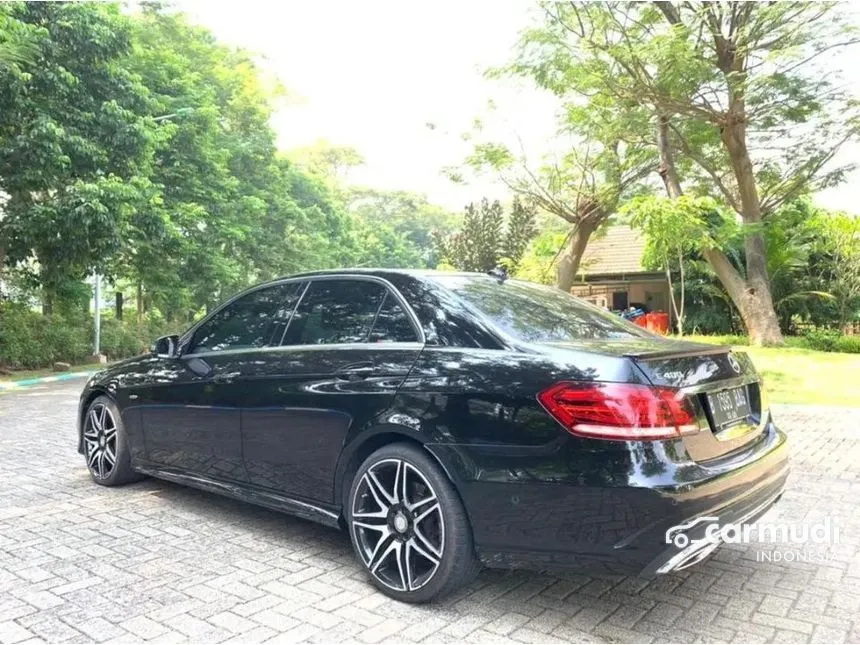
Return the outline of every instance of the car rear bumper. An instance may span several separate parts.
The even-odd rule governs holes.
[[[592,465],[596,472],[569,473],[568,478],[553,470],[583,467],[568,455],[567,464],[551,458],[541,467],[531,458],[528,473],[508,468],[505,481],[487,465],[470,471],[480,473],[480,477],[456,482],[472,522],[477,553],[487,566],[519,568],[571,567],[584,570],[651,576],[680,568],[705,558],[709,554],[683,548],[665,540],[668,530],[707,517],[719,517],[719,525],[754,522],[781,497],[789,470],[786,436],[769,422],[757,443],[746,452],[708,466],[660,457],[657,445],[640,449],[655,451],[652,462],[647,458],[623,460],[604,455],[603,462]],[[706,526],[690,528],[690,543],[699,542]],[[434,446],[432,450],[444,452],[444,446]]]

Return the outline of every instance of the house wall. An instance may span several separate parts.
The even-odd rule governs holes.
[[[572,294],[585,299],[601,307],[612,309],[613,294],[622,292],[627,294],[627,303],[643,303],[652,311],[663,311],[672,315],[668,283],[663,279],[631,279],[602,282],[597,282],[574,285],[571,290]]]

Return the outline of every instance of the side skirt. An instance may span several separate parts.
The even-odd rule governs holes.
[[[276,511],[285,513],[335,528],[340,528],[339,514],[331,510],[312,504],[284,496],[235,483],[224,482],[153,465],[137,463],[133,465],[136,471],[149,476],[232,498]]]

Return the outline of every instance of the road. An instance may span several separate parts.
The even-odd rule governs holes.
[[[375,642],[686,642],[719,641],[860,642],[860,409],[777,406],[773,413],[791,437],[793,467],[785,497],[765,518],[770,521],[816,521],[829,514],[839,525],[839,543],[816,551],[817,561],[760,562],[761,544],[723,546],[709,561],[689,570],[650,581],[621,577],[596,577],[567,572],[548,573],[485,571],[473,585],[443,602],[427,606],[400,605],[373,590],[354,561],[346,536],[334,530],[153,479],[115,490],[93,485],[75,448],[74,419],[81,380],[0,394],[0,642],[182,641],[199,642],[321,642],[344,641]]]

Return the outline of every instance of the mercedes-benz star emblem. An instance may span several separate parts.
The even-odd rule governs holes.
[[[741,366],[733,354],[728,354],[728,360],[730,365],[734,371],[736,373],[740,374],[741,370]]]

